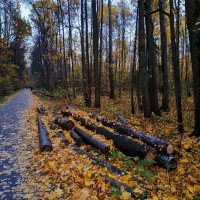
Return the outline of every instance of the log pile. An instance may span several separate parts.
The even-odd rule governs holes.
[[[103,125],[113,129],[120,134],[130,136],[136,139],[140,140],[145,143],[157,149],[159,152],[168,154],[169,155],[173,154],[174,150],[174,149],[173,145],[169,142],[165,141],[153,136],[149,135],[149,134],[134,130],[129,127],[125,125],[121,125],[115,122],[112,122],[108,120],[105,118],[97,116],[96,119],[97,121],[102,123]]]
[[[124,153],[128,155],[134,156],[136,155],[142,158],[151,159],[155,159],[158,164],[163,166],[170,165],[170,168],[173,169],[177,167],[177,163],[173,154],[174,152],[174,146],[170,142],[162,140],[154,136],[149,135],[149,134],[134,130],[129,127],[126,123],[125,119],[121,116],[118,117],[118,121],[120,121],[120,123],[110,121],[105,118],[97,116],[94,114],[90,113],[88,117],[95,118],[97,122],[101,122],[105,126],[114,129],[114,133],[109,131],[105,128],[97,125],[89,119],[85,117],[80,116],[79,112],[70,106],[67,106],[68,110],[67,111],[80,125],[85,127],[90,130],[95,131],[96,133],[104,135],[108,139],[112,139],[116,147]]]
[[[62,141],[68,144],[67,138],[65,136],[61,131],[60,128],[69,131],[71,138],[75,141],[75,145],[79,147],[83,144],[89,144],[93,148],[98,151],[99,150],[105,154],[109,153],[109,146],[95,137],[95,134],[91,135],[85,128],[84,130],[75,125],[75,123],[67,117],[73,117],[80,125],[97,134],[101,134],[108,140],[112,140],[116,148],[117,148],[126,155],[131,156],[138,156],[143,159],[155,160],[158,164],[163,166],[170,165],[170,168],[173,169],[177,167],[177,164],[174,156],[173,155],[174,149],[173,145],[169,142],[160,139],[154,136],[131,129],[127,124],[126,120],[122,116],[118,116],[118,122],[114,122],[110,121],[105,118],[97,116],[94,114],[90,113],[88,117],[84,116],[77,110],[68,105],[66,106],[67,110],[61,110],[62,117],[57,117],[53,123],[51,123],[50,128],[54,130],[59,130],[58,135]],[[90,119],[90,117],[96,119],[97,122],[101,122],[103,126],[98,125],[94,120]],[[108,127],[114,129],[113,133],[104,127]]]

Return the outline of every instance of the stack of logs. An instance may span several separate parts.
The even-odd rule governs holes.
[[[62,116],[55,119],[54,123],[51,124],[50,129],[56,129],[60,127],[65,130],[69,131],[70,134],[76,143],[77,146],[81,146],[83,142],[86,142],[97,149],[106,154],[109,153],[109,146],[80,128],[79,128],[67,117],[72,117],[82,126],[90,130],[95,132],[96,134],[100,134],[104,136],[107,140],[113,140],[116,147],[126,155],[133,156],[138,156],[143,159],[149,159],[154,160],[160,165],[169,167],[173,170],[177,166],[175,158],[173,155],[174,151],[174,147],[171,143],[150,135],[146,133],[139,132],[134,130],[128,126],[126,120],[121,116],[118,117],[118,122],[114,122],[110,121],[105,118],[90,113],[87,117],[83,117],[78,110],[68,105],[67,105],[65,110],[61,111]],[[59,136],[62,140],[66,142],[66,138],[60,130]],[[106,127],[113,129],[111,133]],[[42,135],[42,134],[39,129],[39,134]],[[98,125],[100,123],[103,125]]]

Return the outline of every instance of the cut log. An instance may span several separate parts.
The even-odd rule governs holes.
[[[40,118],[38,116],[38,126],[39,138],[40,150],[43,151],[48,151],[48,152],[52,151],[53,147],[52,148],[52,144],[48,135],[47,129],[46,128],[44,124]]]
[[[157,149],[159,152],[168,154],[169,155],[173,154],[174,150],[174,149],[173,145],[169,142],[165,141],[153,136],[150,136],[149,134],[134,130],[126,126],[121,126],[117,128],[117,132],[121,133],[119,134],[124,134],[132,137],[142,141],[147,144]]]
[[[81,137],[73,130],[71,130],[70,133],[71,137],[73,138],[76,143],[76,147],[77,145],[78,147],[81,146],[83,142]]]
[[[74,125],[73,121],[70,120],[66,117],[61,117],[63,118],[59,118],[55,120],[56,125],[57,124],[62,128],[66,130],[71,130],[74,126]]]
[[[57,134],[60,139],[67,145],[69,144],[69,142],[66,137],[62,131],[58,131],[58,133]]]
[[[68,111],[64,110],[61,111],[61,112],[63,116],[64,117],[68,117],[72,116],[72,113]]]
[[[79,148],[74,145],[70,145],[73,150],[77,152],[77,153],[81,155],[85,155],[91,160],[94,165],[97,165],[101,167],[106,168],[111,172],[114,174],[122,176],[127,174],[128,173],[112,165],[105,161],[101,160],[100,160],[94,156],[92,154],[85,151]],[[132,174],[131,179],[139,184],[144,187],[147,184],[144,181],[140,180],[134,176]]]
[[[60,128],[57,124],[53,123],[50,124],[50,129],[53,130],[59,129]]]
[[[169,154],[167,155],[173,154],[174,150],[174,149],[173,145],[169,142],[162,140],[154,136],[149,135],[149,134],[134,130],[127,126],[123,125],[119,125],[118,123],[114,122],[112,122],[106,119],[101,117],[97,117],[96,120],[101,122],[103,125],[113,129],[120,134],[125,135],[127,135],[137,139],[140,140],[148,145],[152,146],[152,147],[156,148],[159,152]]]
[[[83,138],[93,145],[99,149],[104,153],[108,153],[109,151],[109,146],[105,144],[93,136],[92,136],[84,131],[77,127],[75,127],[74,130]]]
[[[118,121],[122,124],[127,125],[127,123],[124,117],[120,115],[117,117],[117,121]]]
[[[37,108],[38,113],[42,115],[45,115],[46,113],[45,108],[41,106]]]
[[[177,163],[175,157],[171,155],[166,155],[158,154],[156,158],[156,162],[165,167],[165,168],[169,168],[167,169],[172,170],[177,168]]]
[[[97,117],[96,114],[92,113],[88,113],[89,117],[92,118],[96,118]]]
[[[74,110],[74,108],[70,105],[66,105],[66,109]]]
[[[132,156],[140,156],[138,157],[154,160],[156,157],[157,153],[155,149],[145,144],[142,144],[138,142],[132,140],[122,135],[120,135],[116,133],[112,133],[106,129],[105,128],[96,126],[96,132],[103,135],[108,139],[112,139],[116,147],[120,149],[124,154]]]

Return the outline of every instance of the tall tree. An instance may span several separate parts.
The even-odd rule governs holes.
[[[110,90],[109,95],[111,99],[114,99],[115,97],[115,87],[114,82],[113,65],[113,38],[111,37],[113,37],[112,22],[113,24],[112,19],[112,13],[111,4],[111,0],[108,0],[108,7],[109,23],[109,88]]]
[[[147,41],[147,51],[148,61],[149,79],[150,98],[151,105],[151,109],[156,115],[160,115],[159,105],[158,100],[158,92],[157,73],[157,61],[155,47],[154,34],[153,36],[154,27],[151,14],[147,14],[151,12],[152,6],[151,1],[147,1],[145,2],[146,8],[146,14],[147,12],[146,19],[146,23]]]
[[[99,52],[98,53],[99,48],[97,47],[99,47],[98,43],[99,45],[98,39],[99,41],[99,32],[98,23],[97,6],[97,2],[96,0],[92,0],[92,18],[93,36],[93,56],[94,74],[95,92],[95,104],[94,102],[95,107],[101,107],[100,100],[100,78],[98,58]]]
[[[87,106],[90,107],[91,105],[91,92],[92,94],[91,87],[92,77],[91,73],[90,64],[89,49],[89,40],[88,25],[88,9],[87,0],[85,0],[85,17],[86,33],[86,56],[87,72],[87,79],[88,89],[87,100],[88,98],[87,102]]]
[[[192,135],[196,136],[200,136],[200,77],[200,69],[199,65],[200,61],[200,30],[199,26],[200,14],[199,9],[200,11],[200,2],[197,0],[186,0],[185,8],[186,10],[187,22],[189,33],[190,47],[192,64],[193,76],[194,99],[195,109],[195,121],[194,130],[192,134]]]
[[[82,68],[83,84],[83,88],[84,98],[86,106],[88,106],[88,101],[87,84],[87,73],[85,57],[85,39],[84,35],[85,31],[83,30],[85,30],[84,17],[84,0],[81,0],[81,58]]]
[[[173,0],[169,0],[170,4],[170,22],[171,40],[172,57],[172,61],[174,73],[174,88],[176,100],[177,119],[178,123],[178,131],[181,133],[183,133],[183,120],[182,111],[181,92],[181,86],[180,75],[179,56],[179,52],[178,43],[176,39],[175,27],[174,12],[174,4]]]
[[[148,81],[147,70],[147,66],[146,49],[145,40],[144,15],[145,11],[144,0],[138,0],[139,18],[139,45],[138,49],[139,55],[139,67],[141,71],[141,82],[142,98],[144,113],[144,117],[148,118],[149,117],[151,116],[151,108],[149,98]]]
[[[134,96],[134,86],[136,74],[135,75],[136,69],[136,54],[137,48],[138,32],[138,9],[137,7],[136,23],[135,35],[134,42],[133,57],[133,61],[131,71],[131,110],[132,114],[135,114]]]
[[[164,0],[159,0],[159,7],[160,25],[160,29],[161,45],[161,49],[162,53],[161,56],[162,74],[163,79],[162,94],[162,101],[161,110],[166,111],[170,110],[169,109],[169,92],[168,75],[168,71],[167,54],[167,42],[166,25],[165,14],[163,13],[164,7]]]

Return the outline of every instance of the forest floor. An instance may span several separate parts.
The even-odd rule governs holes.
[[[103,168],[95,165],[84,155],[78,155],[71,147],[71,145],[66,146],[56,135],[55,131],[49,129],[49,124],[54,118],[55,113],[59,112],[67,102],[63,100],[54,100],[47,98],[42,98],[32,95],[33,101],[32,105],[28,108],[24,114],[23,131],[23,153],[17,158],[23,162],[19,162],[24,174],[19,191],[23,191],[23,198],[35,200],[44,199],[48,199],[52,200],[61,199],[87,200],[92,199],[145,199],[147,193],[147,199],[173,199],[199,199],[200,193],[200,139],[188,136],[192,132],[193,116],[192,112],[193,104],[192,99],[188,98],[184,103],[185,132],[183,138],[181,151],[177,148],[176,158],[178,163],[177,169],[170,171],[162,167],[155,165],[149,166],[141,165],[142,162],[137,157],[133,158],[127,157],[115,150],[113,143],[102,136],[96,134],[96,137],[110,146],[111,151],[109,158],[103,155],[94,151],[87,146],[81,146],[82,149],[88,151],[99,159],[103,160],[127,172],[127,174],[122,176],[118,176],[110,172],[107,168]],[[89,112],[97,113],[112,120],[116,120],[117,115],[123,115],[134,129],[147,132],[172,142],[177,147],[180,142],[180,136],[177,131],[176,114],[173,105],[168,113],[163,113],[161,117],[152,116],[152,119],[144,119],[142,114],[138,113],[134,115],[130,114],[129,101],[127,97],[123,97],[124,101],[120,100],[113,101],[104,96],[102,99],[102,109],[97,109],[93,108],[89,109],[84,107],[82,98],[78,96],[72,105],[80,109],[82,113]],[[43,104],[47,110],[48,115],[41,116],[47,126],[53,147],[53,151],[41,153],[39,150],[37,118],[37,107]],[[104,178],[106,176],[112,178],[129,186],[134,189],[134,197],[122,187],[120,190],[106,182]],[[132,180],[132,174],[138,179],[146,182],[148,185],[142,185]],[[63,132],[71,144],[75,144],[70,136],[68,131]],[[95,135],[91,131],[87,131],[92,135]]]
[[[193,105],[192,98],[185,99],[183,103],[184,107],[184,118],[185,132],[182,141],[181,150],[177,147],[180,143],[181,137],[177,131],[176,114],[173,102],[171,104],[172,106],[169,112],[163,113],[161,117],[152,116],[150,119],[144,119],[142,114],[138,113],[134,115],[130,115],[130,103],[127,96],[123,97],[124,101],[120,100],[113,101],[106,97],[102,97],[102,107],[99,109],[91,108],[89,109],[84,106],[82,97],[78,96],[72,105],[76,107],[84,114],[90,112],[105,116],[111,120],[116,120],[116,115],[123,115],[132,128],[138,130],[146,132],[171,142],[176,146],[176,159],[178,163],[177,169],[170,171],[162,167],[156,165],[148,166],[142,166],[137,173],[138,167],[141,162],[137,157],[130,163],[131,158],[125,156],[119,152],[116,152],[113,143],[102,136],[96,135],[97,138],[110,146],[111,154],[109,158],[97,153],[90,148],[89,151],[100,159],[104,160],[117,167],[129,173],[127,175],[120,177],[113,174],[106,169],[95,166],[83,155],[78,155],[69,147],[63,146],[59,138],[55,138],[55,131],[49,130],[50,135],[53,139],[53,144],[54,150],[50,153],[40,153],[37,148],[39,144],[34,144],[33,148],[33,160],[32,167],[35,179],[30,183],[33,189],[30,194],[38,194],[49,199],[56,199],[60,198],[69,199],[132,199],[131,194],[127,192],[122,188],[121,191],[105,182],[101,175],[108,176],[125,184],[134,188],[135,199],[145,199],[145,193],[148,192],[148,199],[200,199],[200,139],[188,136],[192,132],[193,118]],[[42,117],[46,124],[53,120],[55,113],[59,112],[64,107],[66,102],[63,100],[49,100],[49,98],[42,98],[43,105],[48,109],[48,116]],[[148,187],[144,187],[131,180],[131,175],[135,175],[137,178],[146,182]],[[36,108],[31,111],[30,118],[33,124],[35,122]],[[33,141],[37,141],[37,126],[34,129]],[[70,143],[74,143],[67,131],[64,132]],[[88,147],[83,145],[82,149],[88,151]],[[95,134],[87,130],[91,135]],[[37,102],[41,104],[41,99]]]

